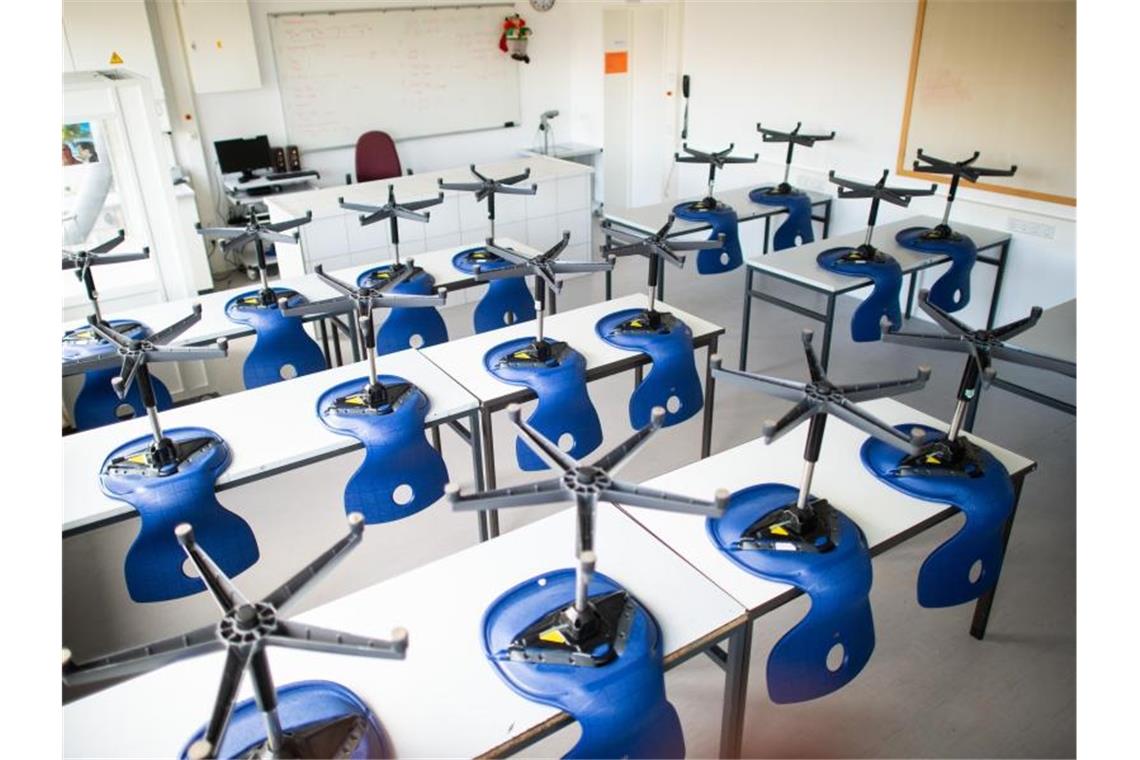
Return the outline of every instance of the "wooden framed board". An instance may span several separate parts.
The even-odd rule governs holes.
[[[970,185],[985,190],[1067,205],[1076,206],[1076,0],[919,0],[896,171],[901,175],[945,182],[944,177],[913,172],[912,164],[918,149],[955,161],[981,150],[980,166],[1018,166],[1017,175],[1007,180]]]

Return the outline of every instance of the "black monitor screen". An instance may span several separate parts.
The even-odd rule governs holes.
[[[272,166],[272,156],[267,136],[263,135],[255,138],[218,141],[214,143],[221,171],[225,174],[240,172],[247,175],[256,169],[266,168]]]

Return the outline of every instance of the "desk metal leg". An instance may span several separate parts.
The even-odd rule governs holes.
[[[743,721],[746,704],[750,654],[752,639],[752,621],[748,620],[729,636],[727,644],[728,648],[725,666],[725,687],[723,701],[719,757],[724,758],[740,758],[741,752]]]
[[[836,302],[836,296],[832,294],[827,296],[827,305],[824,324],[824,332],[820,355],[820,361],[822,368],[826,371],[828,367]]]
[[[483,467],[481,427],[479,409],[474,409],[468,415],[468,423],[470,427],[470,437],[469,441],[471,449],[473,470],[476,490],[478,492],[485,490],[485,483]],[[478,510],[477,517],[478,534],[480,543],[489,539],[487,516],[486,513]]]
[[[327,319],[319,319],[318,325],[321,342],[322,350],[325,356],[326,369],[332,368],[332,358],[328,336]]]
[[[333,334],[333,348],[336,359],[337,366],[343,366],[344,364],[339,330],[334,327]]]
[[[986,632],[989,617],[1000,576],[1000,574],[993,587],[977,600],[971,625],[970,634],[978,640],[982,640]],[[1021,475],[1013,479],[1015,496],[1013,509],[1004,527],[1002,541],[1002,552],[1003,564],[1019,502],[1025,475]]]
[[[752,287],[754,270],[746,265],[745,272],[745,284],[742,317],[741,340],[738,370],[745,371],[749,341],[751,311],[752,307]]]
[[[657,288],[657,299],[663,301],[665,298],[665,289],[666,267],[660,265],[658,272],[659,274]]]
[[[484,406],[480,411],[481,418],[480,423],[480,432],[483,442],[483,456],[485,472],[485,487],[489,490],[496,488],[496,482],[494,452],[493,432],[491,411]],[[499,535],[499,523],[497,510],[488,510],[486,514],[488,519],[488,535],[493,538]]]
[[[485,490],[485,479],[484,475],[483,450],[479,409],[474,409],[468,415],[468,420],[470,427],[470,441],[473,470],[476,488],[479,492]]]
[[[987,329],[992,329],[994,325],[996,317],[1000,294],[1007,262],[1010,240],[1007,240],[1001,244],[990,307],[987,319]]]
[[[605,300],[612,300],[612,283],[613,285],[612,269],[605,271]],[[608,251],[612,245],[612,236],[607,232],[604,238],[604,245],[603,250]]]
[[[909,278],[909,282],[907,299],[905,311],[905,315],[908,319],[912,317],[913,313],[913,306],[916,287],[917,272],[912,272]]]
[[[827,239],[829,235],[831,217],[832,207],[832,201],[829,199],[825,204],[825,209],[822,233],[822,238]]]
[[[712,358],[717,354],[718,348],[719,336],[713,336],[707,350],[707,355],[705,381],[705,392],[703,416],[703,424],[701,444],[701,458],[707,458],[710,454],[713,423],[713,410],[715,395],[715,379],[712,372]]]
[[[361,360],[363,355],[362,350],[364,339],[360,332],[357,320],[354,313],[350,313],[347,318],[352,351],[353,361],[357,362]]]
[[[442,444],[439,424],[431,428],[432,447],[442,455]]]
[[[769,251],[769,239],[771,220],[771,216],[764,216],[764,233],[762,249],[762,254],[767,255]]]
[[[634,390],[641,385],[643,378],[644,373],[642,364],[634,367]]]

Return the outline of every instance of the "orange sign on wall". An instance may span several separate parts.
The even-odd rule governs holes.
[[[605,74],[623,74],[628,72],[628,51],[607,51],[605,54]]]

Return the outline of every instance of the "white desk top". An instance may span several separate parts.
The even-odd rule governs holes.
[[[522,151],[524,155],[546,156],[563,159],[570,159],[587,156],[597,155],[603,152],[603,147],[575,142],[567,142],[550,145],[548,154],[544,154],[541,148],[535,148]]]
[[[282,214],[295,217],[311,211],[314,218],[332,217],[351,213],[339,207],[338,198],[342,197],[357,203],[382,205],[387,202],[389,184],[393,185],[397,199],[406,202],[433,197],[439,193],[438,180],[442,178],[446,182],[475,182],[468,165],[448,169],[344,186],[337,186],[279,196],[267,196],[265,201],[274,205]],[[592,173],[592,168],[583,164],[540,155],[529,155],[498,162],[478,163],[475,167],[485,176],[498,178],[521,173],[529,167],[531,174],[527,184]],[[458,191],[443,191],[447,196]]]
[[[375,711],[392,741],[396,757],[471,757],[496,747],[556,716],[559,711],[524,699],[510,689],[483,655],[479,624],[486,609],[507,588],[541,573],[570,566],[573,560],[573,510],[564,511],[300,615],[300,621],[364,635],[387,636],[392,627],[403,626],[410,632],[407,656],[404,661],[341,656],[272,647],[269,654],[272,672],[277,685],[308,679],[329,679],[352,689]],[[217,653],[177,663],[79,700],[64,707],[64,755],[68,757],[169,757],[208,719],[225,655]],[[740,621],[745,610],[689,565],[612,506],[600,504],[597,516],[598,571],[622,583],[650,610],[662,628],[666,659],[708,642],[711,634]],[[367,529],[364,541],[384,541],[383,530]],[[238,699],[252,696],[246,679]]]
[[[647,233],[655,232],[663,225],[675,206],[680,203],[700,200],[704,195],[631,208],[605,206],[604,215],[606,220]],[[739,221],[746,221],[786,212],[783,206],[757,204],[750,200],[749,193],[764,183],[715,192],[715,198],[735,209]],[[677,218],[671,230],[669,237],[708,228],[708,223],[683,220]],[[832,200],[832,196],[812,191],[806,191],[813,205]]]
[[[831,248],[862,245],[865,235],[865,229],[764,255],[754,254],[745,257],[746,266],[799,282],[820,291],[829,292],[845,292],[860,288],[871,283],[871,279],[841,275],[822,268],[817,262],[818,254]],[[948,256],[922,253],[903,248],[895,240],[896,233],[904,228],[916,226],[933,227],[940,223],[939,219],[927,216],[918,216],[876,226],[872,242],[880,250],[892,256],[900,264],[903,274],[950,260]],[[1009,233],[954,222],[953,229],[972,238],[979,251],[999,244],[1011,238]]]
[[[505,383],[489,373],[483,363],[484,356],[491,349],[509,340],[534,336],[535,322],[528,321],[422,349],[425,356],[455,379],[484,404],[497,404],[528,390],[521,386]],[[619,310],[648,306],[646,294],[638,293],[555,314],[545,319],[544,330],[546,337],[567,342],[585,358],[587,373],[634,356],[636,352],[620,349],[605,342],[596,334],[595,325],[603,317]],[[690,327],[695,342],[711,335],[724,333],[724,328],[658,300],[658,310],[671,312]]]
[[[175,342],[180,344],[195,345],[211,343],[221,337],[232,338],[253,334],[247,325],[233,322],[225,315],[225,305],[233,296],[260,288],[259,282],[252,281],[239,287],[194,297],[134,308],[106,315],[106,319],[130,318],[140,321],[154,329],[160,329],[188,315],[194,303],[202,305],[202,318]],[[400,257],[404,262],[412,260],[435,278],[436,286],[452,290],[475,285],[474,276],[458,270],[450,263],[455,254],[474,246],[460,245],[434,251]],[[335,297],[338,293],[319,279],[314,273],[271,281],[271,286],[289,288],[301,293],[312,301]],[[360,273],[379,265],[390,263],[393,259],[384,259],[364,265],[357,265],[328,272],[334,276],[353,285]],[[537,250],[511,239],[499,238],[497,243],[529,256],[538,255]],[[63,324],[64,331],[85,325],[85,321],[76,320]]]
[[[1012,339],[1010,345],[1076,363],[1076,332],[1077,310],[1076,298],[1070,300],[1045,310],[1038,322],[1032,329]]]
[[[247,194],[252,190],[256,190],[268,187],[280,186],[285,187],[302,184],[309,184],[318,179],[320,175],[315,171],[310,174],[298,177],[283,178],[273,179],[265,175],[259,175],[254,179],[247,182],[239,182],[240,174],[238,173],[223,176],[223,186],[227,193],[233,195],[240,195]]]
[[[355,438],[330,432],[318,419],[315,408],[318,397],[330,387],[356,377],[367,378],[367,366],[361,362],[161,412],[160,419],[165,429],[188,426],[204,427],[217,433],[231,446],[232,463],[216,482],[220,490],[283,469],[297,467],[321,457],[350,450],[359,445]],[[135,516],[130,506],[102,493],[98,475],[105,457],[119,445],[150,433],[148,419],[142,417],[68,436],[63,439],[64,534]],[[410,349],[378,357],[378,373],[401,376],[418,386],[432,403],[425,422],[429,423],[477,408],[477,401],[458,384],[416,350]]]
[[[868,436],[840,420],[832,419],[828,424],[821,454],[815,470],[811,493],[827,499],[861,526],[871,548],[899,535],[943,511],[947,506],[913,499],[879,482],[863,467],[857,452]],[[708,500],[717,488],[726,488],[733,492],[757,483],[782,483],[794,486],[800,482],[803,452],[808,426],[804,425],[768,446],[759,438],[645,482],[646,485]],[[725,558],[708,538],[704,517],[623,507],[635,519],[752,612],[793,587],[749,575]],[[891,425],[915,421],[945,430],[946,424],[893,400],[884,398],[861,405]],[[1013,475],[1036,467],[1032,461],[970,435],[996,456]]]

